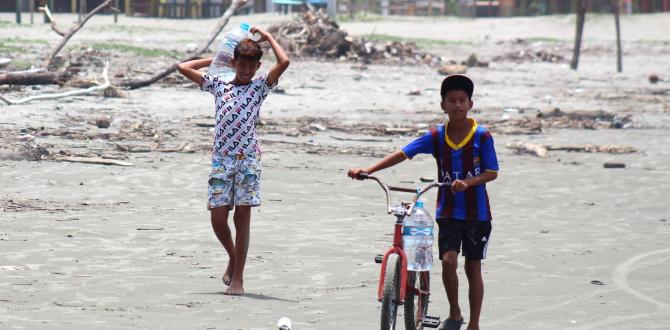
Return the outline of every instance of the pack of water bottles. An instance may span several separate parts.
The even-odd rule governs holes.
[[[410,271],[430,271],[433,259],[432,253],[433,235],[433,229],[434,221],[425,209],[422,201],[416,201],[413,212],[403,220],[403,249],[407,257],[407,269]]]
[[[257,34],[253,34],[250,32],[251,26],[246,23],[241,23],[239,27],[231,29],[225,33],[220,43],[220,47],[209,68],[209,74],[212,75],[221,77],[225,81],[233,80],[235,76],[235,71],[232,62],[234,55],[234,49],[240,41],[247,38],[254,40],[258,40],[260,36]]]

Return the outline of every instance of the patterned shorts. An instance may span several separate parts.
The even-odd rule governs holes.
[[[260,186],[261,166],[261,162],[259,157],[255,155],[247,156],[240,156],[232,155],[212,159],[212,169],[209,178],[208,201],[208,209],[224,206],[242,205],[259,206],[261,202]]]

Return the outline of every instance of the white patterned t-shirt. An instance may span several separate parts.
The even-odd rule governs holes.
[[[256,136],[256,127],[259,117],[261,105],[273,87],[267,84],[267,74],[254,78],[248,85],[235,85],[216,76],[212,77],[208,74],[203,74],[202,90],[212,93],[215,98],[215,117],[216,121],[213,156],[218,157],[229,155],[239,155],[260,154]]]

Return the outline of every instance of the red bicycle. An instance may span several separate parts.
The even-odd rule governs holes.
[[[448,183],[433,183],[421,189],[417,189],[388,186],[376,177],[363,173],[358,176],[359,179],[368,179],[376,181],[385,192],[387,203],[387,212],[395,216],[393,244],[383,255],[378,255],[374,261],[381,264],[381,271],[378,289],[378,300],[382,302],[381,319],[381,330],[395,329],[397,316],[398,306],[404,305],[404,321],[406,329],[419,330],[425,327],[438,328],[440,321],[439,317],[427,316],[430,292],[430,275],[429,271],[417,272],[407,270],[407,258],[403,249],[402,231],[403,227],[403,219],[413,211],[416,201],[429,190],[436,187],[449,187]],[[390,191],[413,193],[414,197],[411,203],[403,202],[399,205],[391,206]]]

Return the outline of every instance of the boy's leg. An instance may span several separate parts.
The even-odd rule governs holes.
[[[212,159],[212,168],[208,183],[208,208],[211,212],[211,221],[213,229],[218,239],[224,247],[229,256],[229,262],[222,278],[224,285],[230,285],[231,279],[234,272],[235,254],[235,247],[231,232],[228,223],[229,212],[233,204],[233,181],[232,172],[233,159],[227,158]]]
[[[481,311],[483,303],[484,287],[481,269],[481,260],[485,259],[492,226],[490,221],[479,221],[477,222],[470,222],[465,225],[463,233],[463,254],[465,257],[465,271],[469,284],[469,294],[470,316],[467,330],[478,330]]]
[[[469,293],[470,317],[467,330],[479,330],[479,320],[482,307],[484,292],[484,286],[481,271],[481,260],[466,259],[465,264],[465,270],[469,284]]]
[[[251,206],[244,205],[238,205],[235,207],[234,220],[236,230],[235,247],[235,257],[234,270],[231,281],[230,286],[225,293],[232,295],[244,295],[243,282],[243,275],[250,239],[250,224]]]
[[[454,320],[458,320],[462,319],[462,316],[458,299],[458,289],[459,283],[457,273],[457,262],[458,252],[453,250],[447,252],[442,255],[442,279],[450,307],[449,315],[448,319]]]
[[[442,261],[442,279],[449,303],[450,309],[448,320],[462,320],[462,316],[458,299],[458,289],[459,283],[457,273],[457,267],[458,263],[457,259],[460,251],[461,239],[461,225],[460,221],[454,219],[438,218],[437,221],[439,229],[438,236],[438,242],[440,257]]]
[[[230,286],[226,291],[226,294],[236,295],[240,295],[244,294],[243,283],[243,278],[244,268],[250,240],[250,225],[251,207],[260,205],[260,186],[261,164],[259,158],[246,156],[242,159],[238,159],[234,180],[235,181],[234,196],[235,204],[234,221],[236,230],[235,249],[235,262],[233,275]]]
[[[227,267],[222,278],[223,283],[229,286],[234,272],[235,256],[235,247],[230,229],[228,223],[228,218],[230,207],[228,206],[222,206],[211,209],[211,221],[213,229],[217,238],[223,246],[228,254],[229,260]]]

